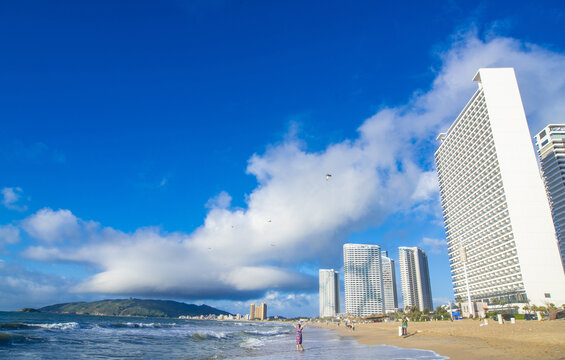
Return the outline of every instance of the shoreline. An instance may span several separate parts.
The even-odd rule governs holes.
[[[442,356],[452,359],[462,360],[482,358],[493,358],[505,360],[548,359],[565,359],[565,320],[544,321],[540,322],[534,321],[518,320],[515,325],[508,322],[502,325],[490,319],[487,326],[481,326],[478,320],[437,321],[423,322],[410,322],[408,326],[408,337],[398,337],[398,330],[399,322],[390,322],[362,324],[355,324],[355,331],[348,330],[343,325],[339,326],[332,324],[310,322],[312,326],[334,330],[341,336],[353,339],[364,345],[386,345],[414,349],[431,350]]]

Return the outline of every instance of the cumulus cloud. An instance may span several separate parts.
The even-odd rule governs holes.
[[[297,292],[295,293],[282,293],[278,291],[270,291],[259,301],[268,303],[269,309],[274,312],[281,314],[288,314],[291,316],[302,316],[310,314],[317,313],[319,309],[319,303],[318,294],[313,295],[313,294]]]
[[[310,316],[319,312],[319,301],[317,293],[303,292],[267,291],[263,296],[256,298],[232,301],[220,300],[207,300],[207,304],[222,309],[230,309],[231,313],[248,314],[250,304],[260,304],[264,302],[268,304],[268,316],[282,315],[289,317],[295,317]]]
[[[0,226],[0,249],[5,245],[18,243],[20,240],[20,231],[18,227],[13,225],[2,225],[4,226]]]
[[[416,209],[435,209],[428,204],[437,204],[437,181],[433,172],[433,151],[436,147],[435,136],[447,129],[477,88],[471,80],[479,67],[515,67],[531,129],[539,129],[555,118],[556,111],[565,107],[565,56],[510,38],[493,37],[487,40],[480,39],[473,31],[454,39],[452,47],[438,54],[442,64],[429,90],[415,92],[406,104],[396,107],[385,107],[360,125],[357,138],[330,145],[320,152],[308,152],[302,142],[291,134],[280,144],[270,147],[262,154],[254,154],[248,161],[247,172],[258,180],[258,185],[247,197],[246,208],[229,209],[231,196],[223,191],[208,203],[209,210],[202,226],[191,234],[165,233],[155,228],[143,228],[133,233],[126,233],[77,218],[68,210],[42,210],[23,221],[22,226],[29,235],[49,244],[29,247],[24,254],[30,258],[47,261],[68,261],[92,264],[99,272],[76,287],[76,291],[137,295],[175,295],[191,299],[256,298],[268,291],[313,291],[317,285],[314,277],[300,270],[304,264],[341,264],[341,242],[352,232],[377,225],[391,213]],[[434,250],[444,246],[444,240],[424,239],[422,245]],[[333,175],[328,181],[324,176],[327,172]]]
[[[70,300],[70,296],[66,295],[74,284],[72,280],[63,278],[53,275],[44,274],[39,272],[26,270],[21,265],[10,264],[3,260],[0,260],[0,282],[2,285],[0,288],[0,309],[6,311],[17,310],[26,307],[39,307]]]
[[[443,297],[437,297],[439,298],[434,297],[433,299],[433,303],[435,307],[440,306],[442,306],[450,304],[452,301],[452,299],[451,298]]]
[[[247,297],[255,296],[267,288],[312,288],[311,279],[299,273],[270,266],[251,266],[240,263],[232,262],[221,256],[222,251],[209,247],[203,248],[196,245],[188,235],[179,233],[163,233],[157,228],[142,228],[132,234],[128,234],[109,228],[97,228],[81,232],[87,236],[83,239],[88,244],[80,247],[71,246],[55,247],[36,246],[30,247],[22,254],[28,258],[43,261],[57,261],[87,263],[97,266],[101,271],[74,289],[79,292],[95,292],[115,294],[134,294],[142,296],[167,296],[196,298]],[[79,219],[78,224],[90,224]]]
[[[417,201],[420,200],[429,200],[432,196],[438,192],[439,185],[437,177],[437,173],[434,171],[430,171],[422,173],[414,191],[412,195],[412,199]]]
[[[217,208],[224,209],[229,207],[231,203],[232,199],[232,198],[227,192],[223,191],[221,193],[216,196],[212,198],[206,203],[206,207],[209,208]]]
[[[18,204],[21,199],[23,194],[23,190],[19,187],[12,188],[10,187],[6,187],[1,190],[2,196],[3,196],[2,203],[5,207],[11,210],[23,211],[27,211],[27,206]]]
[[[429,252],[435,254],[445,253],[447,249],[447,243],[445,239],[440,239],[430,238],[424,237],[420,243],[419,246],[425,249]]]
[[[78,222],[78,219],[68,210],[60,210],[54,211],[48,208],[44,208],[27,218],[22,223],[22,227],[28,234],[37,239],[48,242],[62,241],[66,239],[75,239],[79,237],[81,232],[81,227]]]

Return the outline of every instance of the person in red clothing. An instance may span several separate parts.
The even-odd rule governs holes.
[[[297,350],[301,350],[304,351],[304,349],[302,345],[302,332],[303,328],[300,323],[297,323],[295,326],[297,332],[296,333],[296,346]]]

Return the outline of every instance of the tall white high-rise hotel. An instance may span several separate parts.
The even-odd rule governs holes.
[[[320,317],[335,317],[339,312],[339,282],[338,273],[332,269],[319,269],[319,308]]]
[[[344,253],[345,295],[346,313],[356,316],[366,316],[383,313],[384,309],[383,285],[381,259],[381,250],[378,245],[362,244],[344,244],[343,249]]]
[[[422,312],[424,309],[433,310],[433,304],[427,256],[422,249],[415,247],[399,247],[399,261],[404,309],[415,305]]]
[[[480,69],[473,79],[478,82],[478,89],[447,132],[437,136],[441,143],[435,154],[438,173],[454,290],[456,295],[474,301],[495,298],[503,299],[507,302],[523,302],[527,300],[539,305],[549,302],[560,304],[565,303],[565,277],[561,263],[549,205],[537,165],[529,131],[515,75],[512,68]]]

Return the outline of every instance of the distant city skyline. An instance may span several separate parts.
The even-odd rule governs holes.
[[[315,3],[309,2],[190,1],[158,2],[67,2],[61,4],[32,0],[3,2],[0,21],[3,55],[0,59],[0,124],[0,311],[68,302],[123,298],[166,299],[208,305],[234,313],[247,314],[251,304],[268,303],[270,314],[288,317],[319,315],[319,269],[332,268],[343,275],[343,243],[378,244],[396,261],[399,246],[419,247],[427,253],[434,306],[448,303],[454,296],[434,155],[440,144],[436,135],[447,130],[477,90],[471,79],[479,68],[514,67],[531,135],[562,118],[565,98],[565,44],[562,32],[565,4],[558,2],[533,7],[530,2],[435,2],[381,3],[364,1]]]

